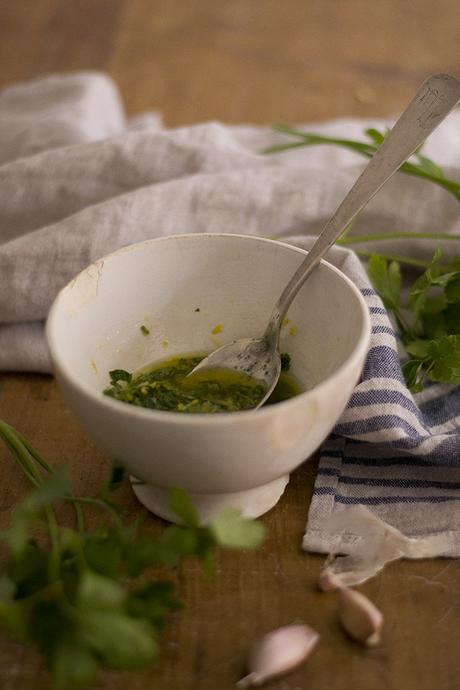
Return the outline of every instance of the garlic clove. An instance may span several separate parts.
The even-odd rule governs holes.
[[[238,688],[258,687],[270,679],[288,672],[307,658],[313,650],[319,640],[319,634],[307,625],[301,624],[294,624],[281,627],[269,633],[256,642],[250,653],[248,666],[250,673],[236,684]]]
[[[368,598],[359,592],[348,588],[342,588],[339,592],[339,619],[346,632],[354,639],[368,646],[375,646],[379,644],[381,639],[381,631],[384,621],[382,613],[377,608]]]

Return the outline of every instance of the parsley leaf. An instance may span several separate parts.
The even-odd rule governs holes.
[[[388,262],[379,255],[372,255],[368,263],[368,275],[381,298],[387,308],[393,311],[399,310],[401,287],[401,274],[399,264],[395,261]]]
[[[446,286],[445,291],[445,298],[448,303],[456,303],[460,302],[460,271],[452,274]]]
[[[171,508],[181,520],[183,524],[192,527],[198,527],[198,515],[191,501],[184,490],[176,488],[171,491]]]
[[[428,349],[429,355],[427,375],[431,380],[446,383],[460,384],[460,335],[447,335],[436,341],[430,341]]]
[[[402,367],[407,384],[412,392],[420,392],[426,379],[444,383],[460,383],[460,272],[455,259],[446,264],[441,263],[442,254],[438,249],[427,268],[416,280],[410,288],[408,301],[404,308],[401,307],[401,278],[399,267],[391,267],[396,263],[378,255],[371,256],[368,266],[368,273],[386,308],[393,313],[401,330],[406,351],[410,356],[410,360]],[[408,315],[412,317],[408,322]]]
[[[216,540],[217,544],[224,547],[233,548],[243,548],[250,549],[259,546],[263,539],[264,533],[264,529],[263,525],[243,517],[238,509],[231,508],[225,508],[210,524],[210,529]]]

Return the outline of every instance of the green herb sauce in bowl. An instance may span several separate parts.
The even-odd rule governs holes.
[[[191,413],[212,413],[242,411],[254,408],[263,396],[265,387],[263,383],[246,375],[228,370],[202,371],[187,379],[186,377],[208,353],[186,354],[158,362],[134,375],[122,369],[110,371],[111,385],[103,391],[107,395],[127,403],[152,409]],[[290,359],[288,355],[282,355],[283,368],[278,384],[266,404],[276,403],[299,394],[304,391],[293,375],[289,373]]]

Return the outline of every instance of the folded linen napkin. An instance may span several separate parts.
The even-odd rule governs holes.
[[[44,318],[58,290],[81,269],[101,256],[133,242],[164,235],[188,232],[233,232],[274,237],[307,248],[354,181],[364,164],[351,152],[336,148],[316,147],[273,156],[260,156],[260,150],[282,139],[267,128],[226,126],[215,122],[169,130],[161,128],[155,115],[126,122],[115,85],[104,75],[90,72],[64,76],[53,76],[14,86],[0,92],[0,241],[0,370],[51,371],[43,330]],[[327,257],[356,282],[368,304],[373,326],[371,346],[362,378],[332,436],[324,445],[303,544],[306,550],[327,551],[337,544],[325,526],[329,515],[349,505],[364,504],[409,536],[443,535],[441,547],[434,539],[430,555],[460,556],[460,388],[433,385],[414,397],[407,390],[401,372],[393,327],[359,260],[352,252],[335,246]],[[439,187],[400,174],[393,178],[360,215],[353,233],[389,232],[398,230],[460,232],[459,203]],[[425,149],[456,178],[460,176],[459,112],[455,112],[430,139]],[[305,126],[312,131],[360,138],[364,127],[378,124],[354,119]],[[397,250],[430,258],[433,244],[400,243]],[[378,251],[395,253],[390,243],[379,243]],[[435,242],[447,253],[452,250],[448,243]]]

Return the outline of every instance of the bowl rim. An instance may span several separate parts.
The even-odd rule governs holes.
[[[55,340],[54,323],[62,296],[77,279],[91,269],[116,257],[123,253],[139,249],[146,245],[182,240],[212,240],[233,238],[250,242],[275,244],[302,255],[307,255],[308,251],[286,242],[258,236],[233,233],[184,233],[153,238],[126,245],[94,261],[73,277],[57,294],[49,311],[45,327],[46,338],[52,361],[54,372],[66,380],[83,395],[104,407],[131,417],[150,419],[157,422],[188,424],[228,424],[234,421],[251,423],[256,412],[258,418],[274,415],[281,405],[284,410],[311,396],[320,394],[334,384],[344,371],[350,368],[361,359],[370,344],[371,324],[368,308],[363,296],[355,284],[339,269],[329,262],[322,259],[320,263],[325,265],[327,269],[337,274],[356,297],[361,310],[362,325],[356,346],[342,364],[331,374],[315,386],[294,397],[269,406],[254,409],[213,414],[206,413],[182,414],[173,411],[157,410],[131,405],[115,399],[94,390],[73,375],[71,368],[65,364]]]

